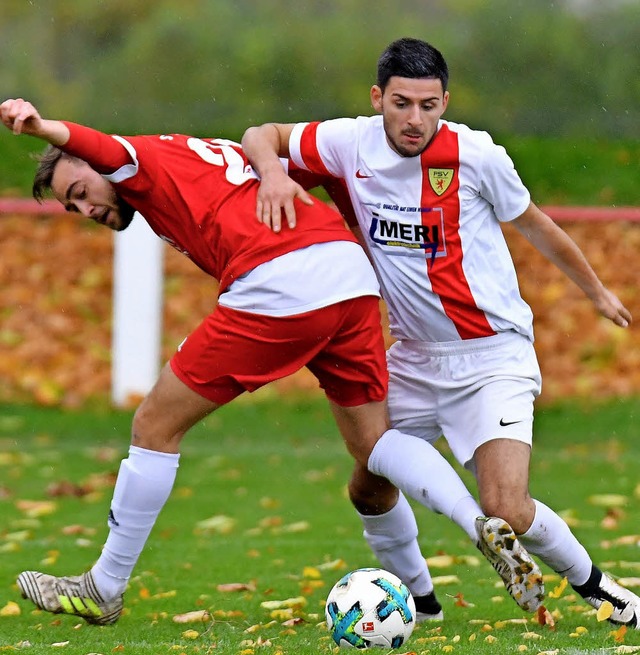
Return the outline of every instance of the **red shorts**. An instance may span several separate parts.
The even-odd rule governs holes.
[[[388,377],[378,300],[375,296],[363,296],[294,316],[274,317],[243,312],[219,305],[180,346],[170,362],[173,371],[179,379],[195,392],[219,405],[227,403],[245,391],[253,391],[268,383],[292,374],[306,366],[315,376],[329,399],[341,406],[349,407],[386,399]]]

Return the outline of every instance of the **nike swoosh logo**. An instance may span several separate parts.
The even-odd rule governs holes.
[[[356,172],[356,178],[363,179],[373,177],[372,175],[363,174],[359,168]]]
[[[501,418],[499,422],[499,425],[502,426],[506,426],[522,422],[522,420],[510,421],[509,422],[503,421],[505,420]]]

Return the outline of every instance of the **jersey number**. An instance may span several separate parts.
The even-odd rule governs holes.
[[[188,147],[196,153],[206,162],[216,166],[226,166],[225,176],[228,182],[235,185],[240,185],[249,180],[258,179],[251,166],[245,165],[245,161],[241,154],[237,152],[233,146],[238,147],[238,144],[232,141],[223,139],[213,139],[210,141],[206,141],[196,138],[188,138],[187,143]]]

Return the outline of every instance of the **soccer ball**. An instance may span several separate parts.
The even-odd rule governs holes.
[[[415,625],[415,603],[408,589],[397,576],[378,568],[363,568],[348,573],[334,585],[328,595],[325,608],[326,620],[333,640],[339,646],[363,649],[372,647],[395,648],[399,647],[409,639]]]

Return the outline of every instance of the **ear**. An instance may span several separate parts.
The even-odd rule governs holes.
[[[450,92],[446,91],[443,96],[443,113],[445,112],[448,105],[449,97],[449,93]]]
[[[382,97],[383,93],[380,87],[374,84],[371,89],[370,94],[371,104],[375,111],[382,114]]]

